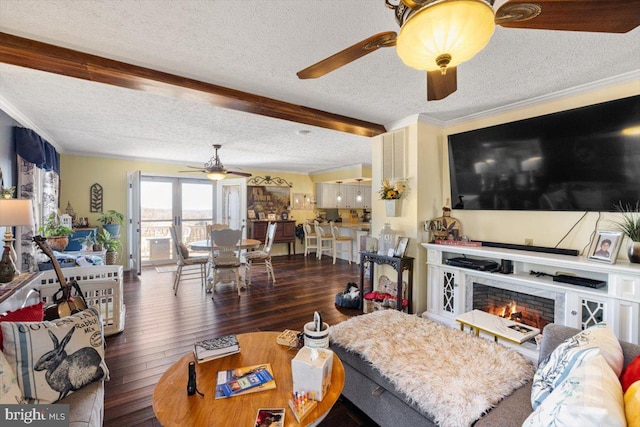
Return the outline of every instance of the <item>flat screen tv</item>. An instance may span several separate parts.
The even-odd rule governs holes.
[[[640,198],[640,95],[617,100],[452,135],[448,137],[452,206],[459,209],[494,210],[602,211],[613,211],[618,203],[635,205]]]

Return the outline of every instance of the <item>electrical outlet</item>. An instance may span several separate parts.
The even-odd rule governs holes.
[[[524,244],[528,246],[532,246],[533,244],[533,239],[529,238],[525,238],[524,243]]]

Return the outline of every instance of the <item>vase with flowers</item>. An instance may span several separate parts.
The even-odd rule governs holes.
[[[635,207],[630,204],[623,205],[622,203],[615,206],[620,216],[619,219],[612,221],[616,228],[629,238],[630,242],[628,248],[628,257],[631,263],[640,263],[640,201],[636,201]]]
[[[397,181],[393,185],[387,177],[382,182],[382,186],[380,190],[380,195],[382,200],[385,200],[386,214],[389,217],[395,217],[400,215],[400,200],[406,189],[406,183],[402,181]]]

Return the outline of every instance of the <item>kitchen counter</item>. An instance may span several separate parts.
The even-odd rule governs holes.
[[[369,231],[370,229],[370,223],[358,222],[342,222],[340,223],[333,223],[338,227],[346,228],[353,229],[354,229],[362,231]]]

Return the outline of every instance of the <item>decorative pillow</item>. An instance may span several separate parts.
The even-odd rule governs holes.
[[[602,355],[617,376],[621,373],[624,361],[622,349],[612,330],[604,323],[599,323],[579,333],[563,342],[539,364],[533,379],[531,398],[533,410],[557,387],[563,382],[573,367],[579,365],[587,353],[586,349],[599,348]]]
[[[10,311],[0,316],[0,322],[10,321],[13,322],[41,322],[44,318],[44,313],[43,302],[18,309],[14,311]],[[3,339],[2,330],[0,327],[0,351],[3,351]]]
[[[178,244],[179,248],[179,249],[183,258],[186,259],[189,257],[189,251],[185,244],[181,242]]]
[[[16,404],[22,402],[22,394],[16,380],[14,373],[2,352],[0,352],[0,404]]]
[[[523,423],[523,427],[568,426],[595,427],[607,426],[609,427],[626,426],[625,413],[622,390],[619,380],[598,349],[587,350],[588,356],[584,358],[580,364],[575,366],[560,385],[556,388],[549,395]]]
[[[640,355],[639,355],[625,367],[620,377],[623,392],[626,392],[629,387],[634,383],[640,379]]]
[[[104,349],[103,326],[98,310],[93,306],[83,311],[57,320],[30,323],[20,322],[3,322],[1,325],[4,335],[5,348],[4,353],[9,363],[14,369],[23,397],[30,403],[52,403],[63,398],[69,394],[92,382],[104,379],[108,381],[108,370],[104,360]]]
[[[627,390],[624,395],[625,412],[628,426],[631,427],[640,425],[640,380],[633,383]]]

